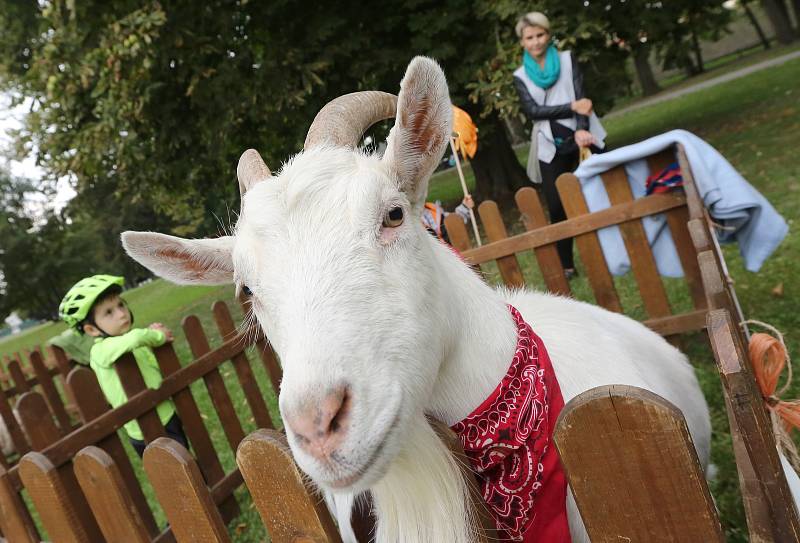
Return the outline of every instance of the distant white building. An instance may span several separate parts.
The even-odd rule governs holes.
[[[16,313],[13,313],[5,319],[5,323],[8,325],[11,330],[11,335],[16,334],[20,332],[23,321]]]

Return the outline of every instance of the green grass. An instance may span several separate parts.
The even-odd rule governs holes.
[[[655,97],[662,93],[674,91],[756,64],[800,49],[800,44],[781,45],[774,43],[770,49],[766,50],[760,45],[749,48],[745,50],[728,54],[705,63],[703,73],[688,78],[685,73],[680,72],[658,81],[661,90],[657,93],[646,97],[641,95],[641,91],[637,87],[632,95],[619,98],[614,102],[614,110],[631,105],[639,101]]]
[[[800,258],[797,217],[800,210],[800,169],[796,148],[800,135],[800,59],[774,68],[664,103],[632,112],[606,122],[610,146],[619,147],[674,128],[691,130],[711,143],[760,191],[767,197],[790,223],[790,235],[758,273],[746,272],[736,245],[723,248],[746,317],[771,323],[786,334],[786,341],[791,353],[800,353],[800,316],[797,305],[800,289],[796,268]],[[712,459],[721,472],[711,486],[730,542],[747,541],[747,535],[732,455],[719,379],[706,343],[698,336],[685,343],[685,349],[695,365],[703,388],[711,406],[714,435]],[[239,313],[229,288],[174,287],[158,280],[127,294],[139,325],[158,320],[177,330],[183,314],[198,314],[209,332],[214,329],[209,307],[212,301],[219,298],[228,300],[238,320]],[[204,387],[198,383],[192,388],[226,470],[232,469],[234,461]],[[234,540],[244,542],[262,540],[266,535],[244,489],[238,493],[244,514],[230,524],[231,528],[244,525]],[[456,172],[452,170],[438,174],[431,179],[430,198],[453,202],[460,200],[461,190]],[[0,354],[36,344],[60,330],[60,326],[49,324],[28,331],[22,335],[0,342]],[[644,315],[633,280],[627,276],[615,280],[626,312],[638,318]],[[227,362],[221,368],[231,394],[248,431],[254,429],[230,366]],[[689,309],[688,297],[681,280],[667,280],[667,290],[676,310]],[[530,285],[542,285],[541,277],[530,254],[520,254],[520,260]],[[255,360],[253,366],[273,413],[277,413],[275,402],[260,364]],[[585,277],[581,276],[572,282],[576,298],[591,300],[592,296]],[[181,338],[175,344],[183,364],[190,359],[188,348]],[[489,280],[498,281],[496,267],[486,266]],[[786,397],[797,398],[800,386],[793,385]],[[516,151],[522,163],[527,158],[527,148]],[[464,171],[470,184],[475,182],[468,164]],[[522,228],[518,220],[509,229],[517,233]],[[772,294],[777,285],[782,285],[782,295]],[[219,340],[214,333],[211,344],[218,345]],[[152,490],[145,488],[152,503]]]

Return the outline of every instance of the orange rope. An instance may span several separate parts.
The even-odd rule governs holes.
[[[765,333],[755,333],[751,336],[748,347],[750,359],[758,386],[771,416],[775,436],[779,446],[796,470],[800,471],[800,456],[790,434],[792,429],[800,428],[800,400],[784,401],[779,398],[790,386],[792,378],[791,360],[781,333],[773,327],[758,321],[745,321],[745,323],[756,324],[770,330],[775,336]],[[787,378],[783,386],[777,391],[779,378],[785,367],[787,371]]]

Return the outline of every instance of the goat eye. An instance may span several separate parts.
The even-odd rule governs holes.
[[[253,294],[252,290],[246,285],[242,285],[241,290],[244,295],[248,297],[251,297]]]
[[[394,207],[388,212],[384,218],[383,222],[383,226],[388,227],[398,227],[403,223],[404,215],[403,209],[400,207]]]

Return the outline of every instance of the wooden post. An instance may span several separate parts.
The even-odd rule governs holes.
[[[775,541],[800,541],[800,520],[782,468],[772,430],[772,425],[766,412],[765,406],[749,367],[749,360],[728,311],[723,309],[709,311],[708,319],[708,331],[726,394],[730,401],[731,413],[740,432],[756,477],[760,484],[770,515],[770,523]]]

